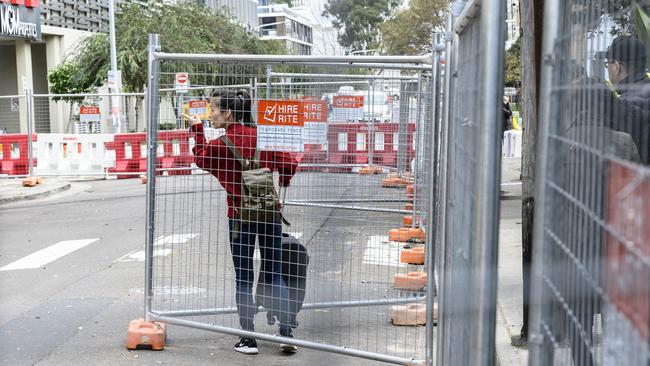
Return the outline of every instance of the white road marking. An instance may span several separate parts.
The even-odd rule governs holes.
[[[40,250],[9,264],[2,267],[0,271],[4,271],[39,268],[64,256],[82,248],[100,239],[98,238],[94,238],[92,239],[86,239],[62,241]]]
[[[367,246],[365,250],[363,262],[364,264],[375,265],[399,267],[406,267],[406,264],[399,262],[400,244],[398,243],[388,241],[388,236],[382,235],[369,237]]]
[[[176,245],[184,244],[198,236],[195,232],[194,234],[177,234],[162,236],[154,240],[153,247],[154,245],[153,255],[154,257],[167,256],[173,252],[173,246]],[[143,262],[146,258],[146,254],[144,249],[139,249],[130,252],[115,260],[114,263],[119,262]]]

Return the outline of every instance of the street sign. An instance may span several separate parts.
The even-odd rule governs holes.
[[[80,121],[83,122],[99,122],[101,118],[100,111],[100,107],[98,106],[81,106],[80,109]]]
[[[108,78],[107,85],[109,89],[115,92],[119,92],[121,90],[122,86],[122,77],[121,70],[116,70],[115,74],[112,70],[108,70]]]
[[[305,124],[303,102],[298,100],[260,100],[258,104],[258,134],[257,147],[264,150],[295,152],[301,152],[304,150],[303,137],[303,128]]]
[[[184,72],[178,72],[180,73],[176,73],[175,82],[175,89],[177,93],[187,93],[189,89],[190,85],[189,77],[188,73]]]
[[[10,102],[11,104],[11,111],[14,112],[18,112],[19,110],[19,98],[17,97],[12,97]]]

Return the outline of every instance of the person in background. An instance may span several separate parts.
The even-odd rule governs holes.
[[[609,80],[615,88],[614,95],[615,101],[611,103],[609,123],[613,130],[630,134],[637,148],[641,162],[646,165],[650,165],[650,117],[650,79],[647,73],[647,60],[646,48],[642,42],[634,36],[625,35],[615,38],[606,53],[607,62],[606,64]]]
[[[187,116],[191,121],[190,131],[194,133],[196,143],[193,152],[197,166],[215,176],[226,191],[227,195],[230,247],[236,275],[236,301],[241,329],[254,332],[254,317],[257,309],[252,296],[254,279],[253,257],[256,237],[259,238],[260,253],[263,261],[272,264],[271,273],[272,295],[275,305],[273,310],[280,315],[279,331],[282,337],[293,338],[290,316],[288,309],[288,290],[282,276],[282,251],[281,247],[282,225],[280,219],[272,223],[257,223],[243,222],[237,218],[236,212],[241,200],[241,167],[232,152],[221,138],[207,142],[204,135],[204,128],[199,116]],[[226,137],[233,143],[245,160],[254,157],[257,144],[257,129],[251,114],[251,97],[244,91],[217,90],[212,93],[210,118],[214,128],[224,128]],[[280,187],[288,187],[297,167],[297,163],[288,153],[269,151],[263,151],[260,155],[260,166],[279,172]],[[257,342],[254,338],[242,337],[234,346],[235,351],[246,354],[258,354]],[[297,347],[287,344],[281,344],[281,350],[287,353],[297,352]]]
[[[503,119],[504,117],[502,133],[503,132],[513,129],[512,128],[512,112],[509,99],[506,95],[503,98]]]

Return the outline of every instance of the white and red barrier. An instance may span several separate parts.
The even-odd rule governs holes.
[[[147,142],[146,133],[108,134],[33,134],[33,157],[34,175],[99,175],[106,174],[115,175],[119,178],[133,178],[147,171]],[[386,167],[397,167],[398,141],[398,123],[375,123],[371,134],[367,123],[346,124],[329,124],[327,134],[328,147],[318,144],[304,144],[304,152],[292,154],[302,166],[301,171],[320,171],[322,166],[328,166],[329,172],[351,172],[353,165],[369,164],[369,144],[373,142],[373,164]],[[191,151],[195,141],[187,130],[158,131],[157,163],[158,174],[175,175],[184,175],[197,171]],[[28,143],[26,134],[0,135],[0,174],[15,175],[28,175]],[[408,135],[407,160],[411,161],[415,157],[414,140],[415,124],[408,125]],[[223,134],[223,129],[206,129],[206,137],[211,140]]]

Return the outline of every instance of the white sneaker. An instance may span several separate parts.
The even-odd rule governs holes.
[[[239,342],[234,346],[235,351],[245,354],[251,354],[249,355],[258,354],[259,352],[257,346],[256,340],[252,338],[240,338]]]

